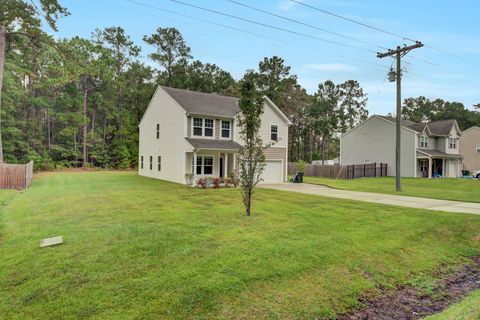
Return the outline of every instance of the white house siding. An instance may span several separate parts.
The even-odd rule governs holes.
[[[387,163],[387,175],[391,176],[395,175],[395,123],[374,116],[341,137],[340,146],[340,161],[342,165],[355,164],[363,164],[367,159],[371,163]],[[401,175],[405,177],[415,177],[416,167],[416,153],[417,133],[402,127],[401,134]]]
[[[187,122],[184,110],[168,95],[159,87],[156,91],[145,113],[139,126],[139,175],[161,179],[181,183],[185,183],[184,171],[186,158],[184,153],[192,148],[185,139]],[[156,124],[160,122],[160,139],[156,138]],[[161,171],[158,171],[158,156],[161,156]],[[150,171],[149,156],[153,156],[153,165]],[[143,169],[140,167],[141,156],[144,156],[144,162]]]
[[[446,151],[445,152],[449,154],[459,154],[459,140],[460,136],[457,131],[455,127],[455,126],[451,129],[450,133],[449,137],[448,136],[445,140],[445,147]],[[455,149],[451,149],[449,146],[449,139],[450,137],[453,138],[457,139],[457,144]]]
[[[271,138],[271,125],[278,125],[278,141],[265,151],[266,160],[282,161],[282,167],[283,169],[281,181],[287,181],[287,165],[288,143],[288,125],[285,120],[274,108],[269,102],[265,101],[264,106],[264,111],[261,117],[261,123],[260,134],[264,144],[272,143]],[[235,123],[234,130],[234,140],[240,144],[244,144],[239,138],[239,128]],[[267,166],[269,166],[271,162],[267,161]],[[263,182],[275,182],[266,180]],[[273,166],[277,166],[276,162]],[[269,168],[265,169],[269,171]]]

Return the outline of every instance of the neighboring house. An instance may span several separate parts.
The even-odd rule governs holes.
[[[239,128],[236,124],[236,117],[239,113],[238,98],[191,91],[161,86],[156,91],[139,125],[139,175],[182,183],[187,183],[186,174],[194,174],[193,180],[202,177],[227,177],[236,170],[236,157],[241,146],[241,141],[239,137]],[[283,182],[287,180],[288,128],[291,123],[272,101],[264,96],[264,112],[260,119],[262,124],[260,132],[264,144],[275,143],[271,147],[265,150],[266,166],[262,177],[265,183]]]
[[[401,175],[405,177],[427,177],[438,176],[455,178],[461,176],[462,158],[459,152],[459,140],[461,133],[456,120],[446,120],[427,123],[417,123],[407,120],[402,120],[401,133]],[[342,165],[370,163],[387,163],[387,175],[391,176],[395,175],[395,158],[396,140],[395,119],[387,116],[374,115],[356,127],[341,136],[340,141],[340,161]]]
[[[480,170],[480,127],[476,127],[474,126],[462,132],[460,139],[460,153],[463,158],[463,169],[471,172],[475,171]]]

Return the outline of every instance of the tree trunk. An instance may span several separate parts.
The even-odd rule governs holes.
[[[6,34],[5,26],[4,25],[0,25],[0,163],[4,163],[3,148],[2,140],[1,119],[1,96],[3,84],[3,76],[4,70],[5,56]],[[0,7],[4,7],[5,0],[0,0]],[[3,17],[3,12],[2,15]]]
[[[81,76],[83,77],[82,81],[83,87],[83,131],[82,129],[83,137],[83,142],[82,140],[83,148],[83,159],[82,166],[85,168],[87,164],[87,109],[88,87],[87,83],[88,79],[88,75],[84,74],[86,75]]]
[[[325,140],[326,138],[324,133],[322,136],[322,148],[321,153],[322,161],[322,165],[324,165],[325,159]]]

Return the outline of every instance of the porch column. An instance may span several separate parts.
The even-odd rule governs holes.
[[[224,153],[224,169],[223,167],[224,171],[224,178],[227,178],[227,174],[228,162],[228,153]]]
[[[442,178],[443,178],[447,177],[445,176],[446,172],[446,168],[445,167],[446,163],[446,159],[442,159]]]
[[[237,154],[233,153],[233,172],[236,173],[236,155]]]
[[[193,183],[195,183],[196,172],[197,162],[197,153],[198,152],[194,151],[193,156],[193,169],[192,167],[193,173],[192,171],[193,177]]]
[[[432,177],[432,159],[430,156],[428,159],[428,178],[431,179]]]

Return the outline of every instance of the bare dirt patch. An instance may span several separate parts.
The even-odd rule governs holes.
[[[462,267],[454,273],[447,276],[437,282],[432,291],[427,294],[414,287],[402,287],[392,292],[388,292],[378,298],[368,301],[362,301],[365,307],[343,316],[339,319],[346,320],[360,320],[367,319],[371,320],[404,319],[419,319],[439,312],[456,302],[473,290],[480,288],[480,257],[476,257],[471,264]]]

